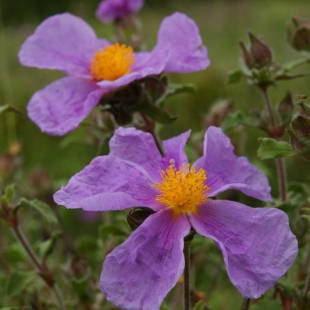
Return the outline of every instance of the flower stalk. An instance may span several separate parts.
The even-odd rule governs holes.
[[[285,163],[283,158],[276,158],[276,162],[278,175],[279,191],[282,202],[286,202],[287,183],[285,167]],[[279,135],[275,134],[277,133],[277,124],[272,105],[267,89],[267,87],[260,87],[261,91],[262,91],[267,110],[269,115],[271,126],[271,136],[277,140],[279,141],[280,139]]]
[[[190,310],[190,247],[191,241],[185,241],[184,244],[184,248],[183,250],[185,263],[184,274],[183,287],[183,291],[184,297],[183,295],[184,303],[184,310]]]
[[[248,310],[250,305],[251,299],[249,298],[245,298],[243,303],[242,310]]]
[[[57,301],[59,310],[65,310],[62,297],[58,288],[56,284],[52,273],[45,264],[41,263],[32,249],[27,239],[23,233],[20,229],[18,219],[16,213],[3,204],[1,206],[8,224],[13,232],[16,238],[20,243],[24,249],[31,261],[34,266],[37,270],[39,274],[46,284],[50,287],[54,294]]]

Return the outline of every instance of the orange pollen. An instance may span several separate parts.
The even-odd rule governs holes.
[[[122,44],[116,43],[112,45],[105,47],[101,49],[96,52],[91,60],[90,72],[94,80],[99,80],[97,81],[106,80],[113,81],[131,72],[130,66],[134,64],[135,58],[132,47]]]
[[[207,200],[207,191],[211,189],[205,183],[206,179],[207,179],[205,170],[201,168],[197,171],[194,167],[190,167],[190,164],[182,165],[178,170],[171,164],[168,169],[162,170],[161,174],[162,182],[153,184],[155,188],[160,190],[160,194],[156,195],[156,201],[160,202],[172,208],[177,215],[188,212],[197,212],[197,207]]]

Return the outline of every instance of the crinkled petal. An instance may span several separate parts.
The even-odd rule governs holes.
[[[165,165],[166,160],[162,157],[157,148],[153,138],[151,134],[138,130],[134,128],[120,128],[115,131],[113,136],[110,141],[110,155],[118,157],[124,160],[132,162],[144,168],[149,174],[151,179],[155,182],[161,181],[160,174],[162,170],[166,168]]]
[[[73,77],[67,77],[58,80],[50,84],[43,89],[35,93],[30,100],[27,109],[29,118],[38,125],[41,130],[51,135],[63,135],[75,129],[97,104],[104,93],[101,89],[97,87],[95,83],[81,78]]]
[[[167,61],[169,57],[170,53],[168,48],[163,47],[163,48],[150,53],[144,52],[140,54],[132,67],[132,72],[128,73],[114,81],[103,80],[97,83],[97,85],[106,91],[110,91],[120,87],[125,86],[136,80],[139,80],[147,76],[152,75],[157,75],[163,72]]]
[[[199,32],[199,30],[195,22],[184,14],[177,12],[167,17],[162,22],[158,34],[158,40],[155,49],[169,46],[171,52],[169,60],[166,65],[165,70],[167,72],[182,72],[184,73],[197,71],[206,69],[209,65],[210,61],[207,55],[207,49],[203,44]]]
[[[96,15],[101,21],[105,23],[109,23],[118,18],[123,18],[129,15],[137,13],[141,8],[143,4],[143,0],[103,0],[99,5],[96,12]]]
[[[19,55],[20,62],[26,66],[50,69],[57,69],[71,75],[89,77],[89,71],[90,61],[96,51],[100,48],[109,44],[107,41],[97,38],[92,28],[84,21],[80,18],[68,13],[51,16],[41,23],[36,29],[33,35],[27,38],[21,48]]]
[[[247,158],[243,157],[237,157],[232,150],[234,149],[228,137],[224,134],[220,128],[211,126],[208,129],[205,134],[204,147],[204,156],[197,161],[194,165],[196,169],[202,168],[205,169],[207,176],[207,184],[212,188],[208,193],[209,196],[214,196],[228,189],[236,189],[241,191],[246,194],[255,198],[267,201],[272,201],[270,193],[271,189],[267,177],[257,168],[249,162]]]
[[[264,208],[251,208],[236,202],[220,200],[210,200],[200,207],[197,215],[191,214],[190,221],[197,233],[214,240],[222,252],[231,281],[245,298],[258,298],[267,290],[273,287],[275,282],[282,277],[292,265],[296,257],[298,251],[298,247],[296,237],[291,232],[287,215],[282,211],[278,209]]]
[[[174,218],[170,209],[166,209],[149,216],[145,222],[135,231],[131,235],[126,241],[115,249],[106,257],[100,279],[100,288],[106,295],[108,300],[122,309],[133,310],[139,309],[148,310],[157,310],[159,309],[163,299],[176,283],[182,273],[184,268],[183,247],[184,244],[183,239],[188,233],[191,226],[184,215]]]
[[[163,141],[163,144],[165,152],[165,157],[168,161],[168,166],[170,162],[170,160],[174,160],[175,167],[179,167],[183,165],[184,164],[188,163],[187,157],[184,150],[187,141],[190,134],[190,130],[173,138]]]
[[[91,163],[78,173],[71,178],[67,186],[55,193],[54,198],[55,202],[68,208],[81,208],[88,211],[120,210],[132,207],[145,206],[155,209],[158,204],[155,200],[157,192],[154,188],[149,176],[141,167],[133,163],[127,162],[114,156],[97,156]]]

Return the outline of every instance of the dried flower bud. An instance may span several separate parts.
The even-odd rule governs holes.
[[[239,41],[239,44],[242,51],[242,58],[244,62],[248,68],[252,68],[253,67],[253,63],[252,58],[249,52],[246,48],[244,43],[241,41]]]
[[[301,109],[299,115],[294,118],[291,123],[290,128],[288,131],[290,137],[290,141],[292,146],[297,153],[306,158],[310,160],[310,108],[302,102],[299,103]]]
[[[297,18],[292,18],[291,22],[287,27],[287,34],[288,40],[291,46],[295,49],[299,51],[310,51],[310,23],[309,21]]]
[[[277,110],[281,120],[282,124],[286,124],[291,121],[293,115],[294,109],[294,105],[292,95],[290,92],[287,92],[287,93],[283,99],[279,102],[277,106]]]
[[[130,227],[133,231],[139,227],[151,214],[155,213],[152,209],[145,207],[142,208],[138,207],[133,209],[128,213],[127,217],[127,221]]]
[[[239,42],[242,52],[242,56],[244,61],[246,65],[249,69],[255,68],[259,69],[272,63],[272,54],[271,50],[267,44],[261,39],[259,39],[251,33],[249,31],[250,46],[249,50],[247,50],[243,42]]]

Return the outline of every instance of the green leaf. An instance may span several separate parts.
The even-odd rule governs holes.
[[[305,64],[310,62],[310,58],[308,57],[304,57],[306,58],[300,58],[296,60],[290,61],[282,65],[281,68],[280,74],[282,74],[290,71],[301,65]]]
[[[238,112],[232,113],[227,115],[221,126],[224,132],[226,132],[240,125],[247,126],[253,126],[253,123],[255,126],[256,121],[257,120],[252,117],[250,117],[245,115],[240,111],[236,111]]]
[[[77,252],[85,254],[94,253],[94,251],[98,249],[98,247],[96,239],[87,235],[82,235],[77,241],[77,243],[76,248]]]
[[[165,100],[169,97],[179,94],[185,93],[194,94],[197,92],[197,88],[196,85],[190,83],[186,84],[178,84],[170,83],[167,89],[163,95],[159,98],[157,99],[156,104],[160,106],[162,106]]]
[[[249,308],[252,310],[282,310],[282,306],[280,300],[278,299],[264,299],[266,300],[262,300],[259,304],[254,304]]]
[[[86,302],[90,302],[91,300],[90,294],[88,290],[89,290],[89,277],[84,277],[81,279],[72,279],[71,282],[72,289],[75,294],[83,301]]]
[[[37,274],[33,272],[29,272],[13,271],[7,283],[6,289],[6,293],[10,296],[18,295],[19,294],[25,290],[27,286],[37,278]]]
[[[127,236],[127,234],[124,230],[117,226],[109,225],[101,225],[99,228],[99,236],[104,240],[108,239],[107,238],[110,234],[113,235],[123,236]]]
[[[50,206],[43,202],[37,199],[31,200],[29,200],[25,198],[21,198],[15,207],[17,209],[23,206],[35,209],[36,210],[51,224],[53,224],[57,223],[57,219]]]
[[[12,185],[8,185],[5,189],[4,195],[7,199],[8,203],[12,203],[13,199],[15,195],[15,184],[10,184]]]
[[[9,262],[12,264],[14,263],[18,263],[22,262],[27,261],[27,257],[23,248],[19,243],[14,243],[2,249],[2,253],[3,255],[7,260]]]
[[[207,309],[207,307],[204,301],[200,300],[200,301],[196,303],[193,309],[194,310],[203,310]]]
[[[0,108],[0,114],[7,111],[14,111],[15,113],[22,114],[22,113],[18,108],[13,105],[8,104],[6,105],[1,105]]]
[[[228,81],[230,84],[237,83],[241,81],[243,77],[243,71],[239,69],[232,71],[227,74],[229,74],[228,77]]]
[[[282,80],[290,80],[302,77],[309,76],[310,74],[310,72],[303,72],[305,73],[293,74],[295,75],[285,74],[277,75],[276,78],[277,81]]]
[[[282,157],[288,157],[294,155],[294,151],[289,143],[282,141],[276,141],[275,139],[269,138],[260,138],[259,140],[261,143],[257,153],[257,156],[261,159],[268,159]]]
[[[58,238],[62,236],[62,233],[59,231],[55,231],[49,239],[40,244],[39,249],[41,256],[41,257],[45,258],[51,254],[55,246],[58,239]]]
[[[167,306],[163,303],[160,308],[160,310],[169,310]]]
[[[152,104],[145,103],[138,107],[138,109],[139,111],[153,119],[155,121],[162,124],[170,124],[174,122],[178,117],[176,116],[172,116],[164,109],[159,107]]]

